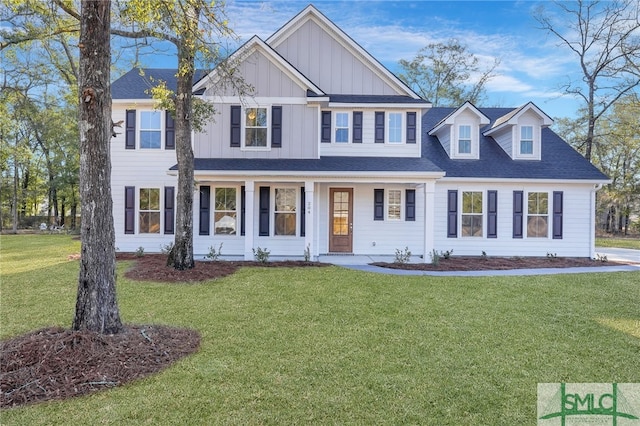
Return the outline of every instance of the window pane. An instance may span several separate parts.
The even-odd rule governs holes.
[[[139,233],[160,233],[160,212],[143,212],[141,211],[139,215]]]
[[[533,138],[533,127],[531,126],[522,126],[521,129],[521,139],[524,140],[532,140]]]
[[[520,144],[520,153],[523,154],[533,154],[533,141],[526,141],[522,140]]]
[[[139,206],[140,210],[148,210],[149,202],[149,189],[140,188],[139,201]]]
[[[236,188],[216,188],[215,197],[215,211],[236,211]]]
[[[140,114],[141,123],[140,125],[140,129],[149,130],[161,130],[161,115],[160,111],[142,111]]]
[[[161,132],[157,131],[140,131],[140,148],[158,149],[161,148]]]
[[[462,154],[470,154],[471,152],[471,141],[469,140],[459,140],[459,153]]]
[[[459,139],[471,139],[471,126],[467,125],[463,125],[459,126]]]
[[[215,224],[214,225],[214,233],[217,234],[235,235],[236,231],[236,219],[237,217],[235,212],[215,212],[214,217]]]
[[[336,127],[349,127],[348,118],[349,117],[348,113],[336,113]]]
[[[160,210],[159,189],[150,189],[149,192],[149,210]]]
[[[257,128],[246,128],[246,134],[245,145],[251,147],[267,147],[267,129]]]
[[[462,213],[471,213],[482,214],[482,192],[463,192],[463,200]]]
[[[276,200],[275,211],[296,211],[296,190],[291,188],[287,188],[285,189],[276,189]]]
[[[528,216],[527,223],[527,237],[538,238],[546,238],[548,235],[548,216]]]
[[[390,220],[401,220],[401,190],[388,190],[388,209],[387,218]]]
[[[388,121],[389,123],[389,143],[402,143],[402,113],[390,113]]]
[[[247,108],[245,111],[246,119],[245,123],[247,127],[267,127],[267,112],[266,108]]]
[[[275,235],[296,235],[296,217],[295,213],[275,213]]]
[[[348,142],[348,136],[349,132],[348,129],[336,129],[336,134],[335,141],[339,143],[344,143]]]
[[[289,188],[276,188],[275,193],[275,235],[296,235],[296,205],[297,201],[296,197],[297,189]]]

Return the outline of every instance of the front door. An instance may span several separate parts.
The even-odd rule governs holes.
[[[353,240],[352,236],[353,222],[353,188],[330,188],[330,219],[329,252],[334,252],[351,253]]]

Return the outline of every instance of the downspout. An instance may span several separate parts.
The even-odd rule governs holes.
[[[596,192],[602,188],[603,184],[599,183],[594,185],[594,189],[591,192],[591,201],[590,230],[590,259],[596,259],[595,244],[595,237],[596,215]]]

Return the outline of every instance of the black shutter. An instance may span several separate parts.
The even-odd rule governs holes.
[[[169,111],[165,111],[165,149],[170,150],[175,149],[175,123],[174,119]]]
[[[379,221],[384,219],[384,189],[374,189],[374,220]]]
[[[513,191],[513,238],[523,238],[523,217],[524,219],[523,210],[524,203],[523,196],[524,195],[523,191]]]
[[[553,239],[563,239],[563,191],[554,191],[553,194]]]
[[[210,235],[210,186],[200,186],[200,198],[199,231],[199,235]]]
[[[331,143],[331,111],[321,111],[321,143]]]
[[[241,106],[237,105],[231,105],[230,130],[231,131],[230,138],[230,147],[241,147]]]
[[[385,112],[375,112],[375,143],[384,143],[385,137]]]
[[[269,236],[269,222],[270,194],[270,187],[259,187],[259,236]]]
[[[300,215],[300,236],[302,237],[306,235],[305,219],[306,207],[305,209],[306,201],[305,186],[301,187],[301,194]]]
[[[362,143],[362,135],[363,115],[363,111],[353,111],[353,132],[352,143]]]
[[[136,145],[135,137],[136,131],[136,110],[126,110],[125,136],[125,149],[135,149]]]
[[[246,206],[246,199],[245,186],[241,186],[241,190],[240,211],[240,235],[243,236],[245,235],[245,228]]]
[[[416,209],[416,196],[415,189],[407,189],[405,192],[405,200],[406,198],[405,207],[405,221],[415,221]]]
[[[488,213],[487,216],[487,238],[497,238],[497,191],[493,190],[489,190],[487,193],[488,197],[487,208]]]
[[[174,234],[174,203],[175,205],[174,196],[174,187],[164,187],[164,234]]]
[[[272,106],[272,126],[271,133],[272,131],[271,144],[271,148],[280,148],[282,145],[282,106]]]
[[[411,144],[415,144],[417,139],[416,138],[417,125],[416,122],[416,112],[407,112],[406,116],[407,121],[406,136],[406,143]]]
[[[457,238],[457,223],[458,191],[456,190],[448,190],[447,211],[447,238]]]
[[[135,187],[125,187],[125,213],[124,234],[135,234]]]

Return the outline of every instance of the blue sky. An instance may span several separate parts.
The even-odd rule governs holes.
[[[559,47],[557,39],[542,31],[533,16],[540,5],[553,12],[553,4],[545,1],[424,1],[319,0],[312,3],[323,13],[391,71],[397,73],[399,59],[412,59],[419,49],[430,43],[444,42],[450,38],[456,38],[484,63],[489,65],[497,57],[501,62],[496,75],[487,85],[488,100],[482,106],[519,106],[531,100],[552,117],[573,117],[581,104],[575,98],[563,96],[559,88],[562,82],[580,79],[579,60],[563,47]],[[265,39],[308,5],[309,1],[277,1],[227,0],[227,12],[230,25],[243,42],[255,34]],[[149,66],[176,67],[174,57],[144,58]]]

